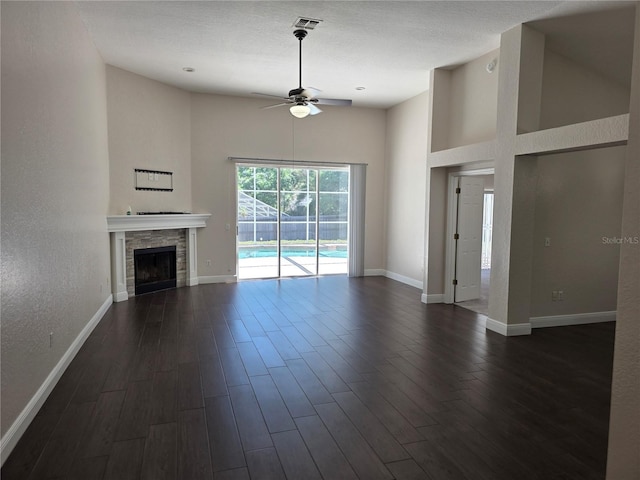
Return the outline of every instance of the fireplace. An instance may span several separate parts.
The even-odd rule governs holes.
[[[135,295],[137,295],[177,287],[176,266],[176,246],[165,246],[165,247],[134,249],[134,263]]]
[[[136,295],[134,250],[172,246],[176,246],[176,287],[198,285],[197,260],[197,229],[206,227],[206,221],[211,214],[157,214],[153,215],[113,215],[107,217],[107,228],[111,235],[111,271],[113,300],[118,303]]]

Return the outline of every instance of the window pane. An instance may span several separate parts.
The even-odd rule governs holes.
[[[238,175],[238,190],[254,190],[254,167],[238,167],[237,173]]]
[[[238,194],[238,221],[247,220],[253,220],[255,217],[254,205],[255,201],[253,192],[243,192],[239,191]]]
[[[327,170],[321,170],[319,179],[320,183],[320,192],[348,192],[349,184],[349,171]]]
[[[261,203],[268,207],[277,208],[277,194],[274,192],[256,192],[255,196],[259,204]],[[261,207],[258,204],[257,208]],[[275,215],[275,211],[272,215]]]
[[[348,219],[348,195],[339,193],[320,193],[320,213],[321,221],[338,221],[336,220],[345,221]]]
[[[290,192],[281,194],[281,206],[282,210],[281,212],[283,216],[290,216],[292,217],[301,216],[306,219],[307,212],[315,213],[315,194],[309,194],[305,192]]]
[[[290,192],[297,191],[307,191],[307,169],[299,169],[281,168],[281,190]],[[315,190],[315,183],[313,186],[313,190]]]
[[[266,190],[277,191],[277,168],[257,167],[255,172],[256,188],[258,190]]]
[[[320,190],[319,201],[319,209],[320,219],[318,227],[319,241],[319,274],[327,274],[348,273],[348,211],[349,203],[348,199],[349,177],[349,171],[321,170],[319,178],[319,186]]]

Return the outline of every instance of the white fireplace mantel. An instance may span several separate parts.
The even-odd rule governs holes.
[[[161,215],[121,215],[107,216],[107,226],[109,232],[143,231],[148,230],[179,229],[184,228],[201,228],[206,227],[206,222],[211,215],[209,214],[165,214]]]
[[[112,292],[116,302],[128,300],[127,286],[125,232],[156,230],[187,229],[186,249],[187,259],[187,275],[186,282],[187,286],[198,285],[197,264],[197,242],[196,229],[206,227],[206,222],[211,214],[163,214],[161,215],[121,215],[107,216],[107,228],[111,235]]]

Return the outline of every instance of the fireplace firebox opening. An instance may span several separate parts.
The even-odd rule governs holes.
[[[143,294],[177,287],[176,269],[176,246],[139,249],[134,249],[135,295],[139,295]]]

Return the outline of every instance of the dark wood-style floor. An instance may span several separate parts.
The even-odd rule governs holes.
[[[2,479],[183,479],[329,479],[437,479],[448,480],[603,479],[605,471],[614,328],[613,323],[537,330],[531,336],[506,338],[484,330],[484,317],[454,305],[421,305],[418,290],[382,277],[357,278],[329,277],[197,286],[152,294],[113,305],[80,351],[1,470]]]

